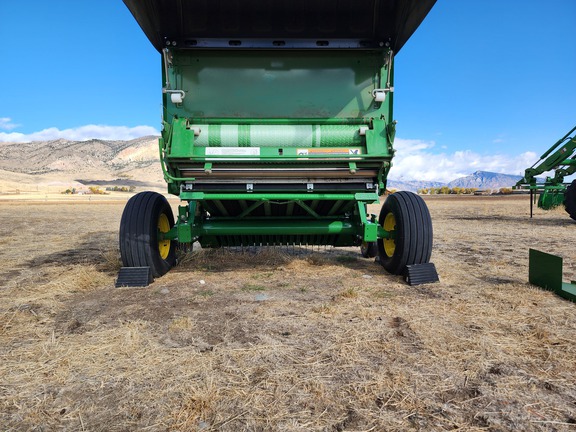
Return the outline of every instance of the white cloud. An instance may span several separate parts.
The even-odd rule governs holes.
[[[11,118],[5,117],[0,117],[0,130],[10,130],[14,129],[20,125],[13,123]]]
[[[398,138],[395,141],[396,154],[393,160],[393,165],[389,177],[396,180],[410,180],[448,182],[470,174],[476,171],[487,171],[508,174],[523,174],[525,169],[537,160],[537,154],[533,152],[527,152],[513,156],[501,154],[487,155],[482,155],[469,150],[458,151],[451,153],[433,151],[436,143],[417,140],[409,140]]]
[[[16,132],[0,132],[0,142],[20,142],[43,141],[62,139],[77,141],[83,141],[92,139],[115,140],[128,140],[149,135],[159,135],[159,131],[150,126],[138,126],[134,127],[118,126],[96,125],[86,125],[80,127],[61,130],[54,127],[27,134]],[[10,119],[0,119],[0,129],[2,125],[2,120],[7,120],[10,125]]]

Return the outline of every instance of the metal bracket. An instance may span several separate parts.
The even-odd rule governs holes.
[[[193,191],[194,187],[194,184],[192,183],[185,183],[181,185],[181,192],[187,191],[188,192]]]
[[[171,102],[177,105],[182,104],[183,100],[184,99],[186,95],[184,91],[182,90],[170,90],[165,88],[161,91],[166,94],[170,94],[170,98]]]
[[[372,90],[372,97],[374,98],[375,102],[379,102],[381,103],[385,101],[387,93],[392,92],[394,92],[394,87],[389,87],[387,88],[381,88]]]
[[[362,227],[362,240],[368,242],[375,242],[378,238],[378,232],[379,224],[377,224],[374,218],[368,219],[368,215],[366,211],[366,203],[358,200],[357,205],[357,212],[359,216]]]
[[[576,302],[576,282],[568,283],[562,282],[563,270],[563,261],[562,257],[550,254],[533,249],[529,249],[529,282],[544,289],[549,290],[566,299]]]

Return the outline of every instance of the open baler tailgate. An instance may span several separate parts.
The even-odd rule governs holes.
[[[196,45],[206,39],[267,39],[271,41],[289,39],[309,39],[341,41],[362,41],[375,47],[381,42],[389,42],[393,51],[397,53],[422,22],[434,4],[436,0],[350,0],[337,2],[322,0],[277,0],[264,2],[257,0],[195,0],[123,0],[156,50],[161,51],[166,45],[166,41],[176,42],[176,46],[185,47],[195,41]]]

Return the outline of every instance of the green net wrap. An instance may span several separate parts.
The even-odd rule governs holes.
[[[330,147],[361,145],[361,137],[359,133],[359,126],[349,125],[191,125],[190,128],[199,128],[201,131],[194,141],[195,146],[206,147]]]

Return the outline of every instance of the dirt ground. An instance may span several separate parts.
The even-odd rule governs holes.
[[[509,431],[576,431],[576,305],[528,284],[528,251],[530,247],[564,256],[565,281],[576,279],[575,224],[563,210],[537,211],[530,220],[528,197],[508,197],[427,197],[433,220],[435,236],[432,259],[440,274],[440,283],[410,287],[399,277],[386,274],[373,259],[363,259],[355,249],[305,250],[289,248],[254,250],[203,250],[181,255],[181,264],[146,288],[113,288],[118,268],[117,235],[123,201],[0,201],[0,430],[5,431],[212,431]]]

